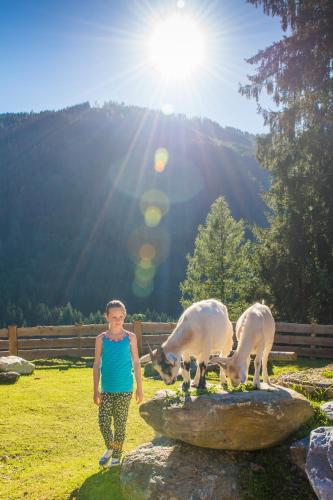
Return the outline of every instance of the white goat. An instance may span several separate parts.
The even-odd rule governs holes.
[[[182,374],[183,378],[183,389],[187,390],[190,385],[190,357],[195,357],[198,365],[193,385],[199,388],[205,388],[205,375],[210,353],[223,353],[224,356],[228,355],[232,347],[232,339],[233,331],[226,306],[216,299],[208,299],[193,304],[184,311],[171,335],[158,349],[152,351],[149,346],[150,354],[141,357],[139,361],[144,362],[151,358],[154,368],[161,376],[165,383],[169,385],[175,382],[181,365],[181,358],[183,358]],[[220,376],[221,383],[225,383],[226,377],[221,367]]]
[[[227,376],[229,377],[234,387],[238,386],[241,383],[245,383],[247,380],[251,354],[255,354],[255,362],[254,360],[255,370],[253,385],[260,390],[260,367],[262,363],[263,382],[269,383],[267,364],[269,353],[271,351],[274,340],[275,328],[275,323],[269,307],[263,304],[255,303],[244,312],[237,321],[236,328],[236,335],[238,342],[237,349],[231,357],[223,359],[219,361],[220,365],[226,369]]]

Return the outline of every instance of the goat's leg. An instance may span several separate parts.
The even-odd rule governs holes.
[[[190,357],[189,353],[183,353],[183,364],[181,374],[183,379],[182,388],[184,391],[188,391],[190,387]]]
[[[198,385],[198,389],[205,389],[206,387],[206,380],[205,378],[207,366],[208,365],[209,355],[205,356],[203,356],[197,359],[198,366],[200,370],[200,376]]]
[[[224,370],[221,365],[220,370],[220,383],[222,387],[225,384],[227,384],[227,380],[226,375]],[[220,357],[223,357],[223,352],[220,352]]]
[[[195,376],[193,381],[191,385],[193,386],[191,387],[198,387],[199,382],[200,378],[200,368],[199,363],[197,358],[196,362],[197,364],[197,368]]]
[[[263,349],[261,349],[257,351],[254,363],[255,367],[255,371],[253,380],[253,384],[255,388],[260,389],[260,369],[262,361],[263,353]]]
[[[270,351],[266,351],[266,349],[263,354],[262,361],[262,369],[263,381],[268,384],[270,383],[267,366],[269,354]]]
[[[245,384],[247,383],[248,379],[249,372],[249,368],[251,360],[251,356],[249,356],[247,360],[246,376]]]

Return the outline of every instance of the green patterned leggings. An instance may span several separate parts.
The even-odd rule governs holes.
[[[126,425],[132,392],[113,393],[109,392],[102,392],[98,418],[100,429],[107,449],[113,449],[112,457],[117,458],[121,457],[123,443],[125,438]],[[114,429],[114,437],[111,428],[112,419],[113,417]]]

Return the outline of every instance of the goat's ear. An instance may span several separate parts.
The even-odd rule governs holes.
[[[218,362],[222,368],[226,369],[229,361],[229,358],[220,358]]]
[[[177,360],[177,356],[174,354],[170,352],[168,352],[167,354],[166,352],[166,357],[170,364],[175,365],[175,364]]]
[[[229,358],[225,358],[217,356],[213,356],[209,361],[208,366],[213,364],[217,364],[221,366],[222,368],[226,369],[227,367],[228,362]]]

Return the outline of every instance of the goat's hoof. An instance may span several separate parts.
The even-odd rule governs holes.
[[[192,388],[197,388],[198,386],[198,384],[194,382],[192,382],[191,385]]]
[[[190,383],[188,382],[183,382],[182,386],[181,387],[184,392],[189,391],[190,385]]]

